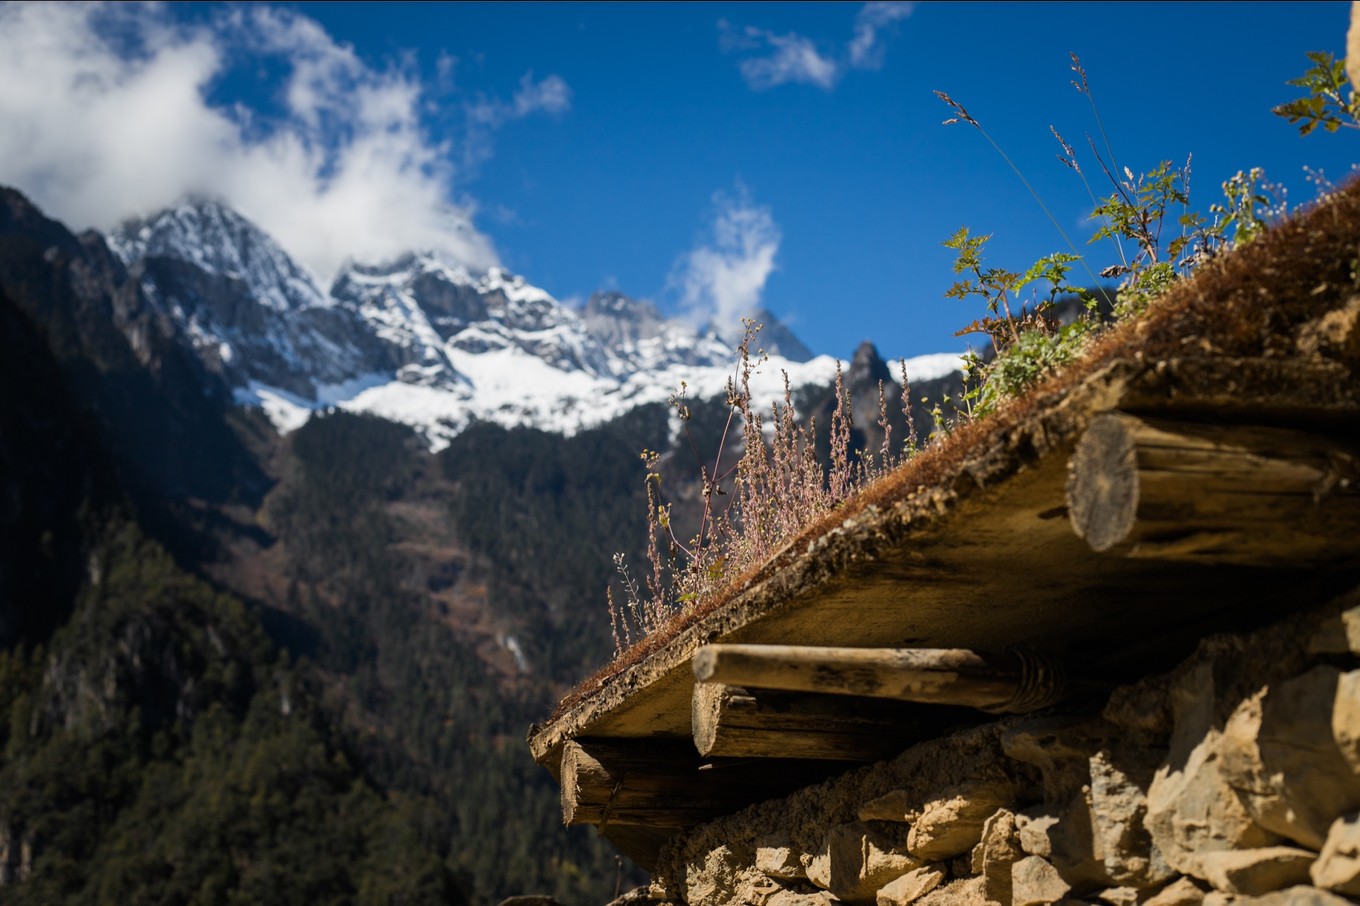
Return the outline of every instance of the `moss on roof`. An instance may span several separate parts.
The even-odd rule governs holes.
[[[634,667],[671,644],[680,633],[728,604],[752,586],[768,580],[838,527],[869,509],[898,508],[907,519],[927,518],[943,510],[965,474],[980,482],[979,463],[987,463],[990,451],[1009,449],[1008,460],[1016,457],[1016,435],[1096,376],[1122,363],[1170,363],[1197,359],[1207,367],[1193,369],[1199,377],[1230,385],[1241,372],[1234,363],[1243,359],[1279,365],[1257,370],[1268,380],[1302,361],[1328,367],[1327,373],[1353,386],[1360,363],[1360,280],[1360,181],[1353,181],[1329,197],[1275,227],[1250,244],[1201,265],[1192,277],[1177,284],[1139,317],[1122,322],[1098,337],[1079,360],[984,418],[963,425],[831,513],[809,525],[774,557],[735,579],[721,591],[684,612],[578,685],[559,705],[548,722],[556,721]],[[1324,405],[1333,388],[1319,388],[1315,403]],[[996,463],[997,476],[1015,467],[1015,461]]]

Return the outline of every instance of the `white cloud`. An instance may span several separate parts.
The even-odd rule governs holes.
[[[514,110],[517,117],[523,117],[539,111],[555,115],[561,115],[570,109],[571,90],[564,80],[556,75],[550,75],[535,84],[530,71],[521,78],[521,87],[513,99]]]
[[[877,69],[882,65],[886,42],[884,32],[912,13],[914,5],[903,0],[877,0],[864,5],[856,15],[852,37],[841,54],[822,51],[812,39],[792,32],[782,35],[749,26],[737,33],[725,20],[719,20],[720,41],[724,50],[759,54],[739,61],[739,70],[750,88],[758,91],[789,83],[813,84],[825,90],[832,90],[848,69]]]
[[[470,172],[491,157],[492,149],[491,133],[508,123],[540,112],[555,116],[563,114],[570,109],[571,89],[563,79],[556,75],[550,75],[537,82],[533,81],[533,72],[521,76],[519,89],[509,102],[496,98],[480,97],[466,105],[468,131],[463,144],[463,166]]]
[[[769,55],[745,59],[740,62],[739,68],[748,85],[755,90],[764,90],[786,83],[809,83],[828,90],[834,86],[840,75],[839,68],[834,61],[822,55],[811,40],[793,33],[781,35],[748,27],[745,33],[752,42],[773,49]]]
[[[719,193],[714,196],[715,213],[710,235],[678,262],[671,279],[672,286],[679,289],[684,310],[697,324],[712,323],[723,335],[738,331],[740,318],[757,312],[766,282],[776,266],[775,259],[782,237],[768,207],[756,205],[745,187],[739,187],[735,196]]]
[[[472,121],[494,127],[498,127],[506,123],[539,112],[558,115],[570,110],[571,90],[565,81],[556,75],[550,75],[537,82],[533,81],[533,73],[529,72],[521,77],[519,89],[509,102],[494,98],[483,97],[467,105],[469,117]]]
[[[882,64],[885,43],[880,32],[912,14],[914,3],[898,0],[876,0],[862,7],[856,17],[853,37],[847,46],[850,67],[866,69],[878,69]]]
[[[409,60],[379,70],[362,61],[350,46],[336,43],[317,22],[289,10],[259,5],[228,9],[205,28],[178,25],[160,5],[44,4],[0,5],[0,178],[20,188],[51,214],[77,227],[108,229],[130,215],[150,213],[192,191],[218,195],[261,225],[324,281],[346,257],[383,258],[417,247],[439,250],[477,269],[498,263],[495,249],[472,223],[473,205],[457,198],[450,143],[429,135],[419,118],[429,94]],[[207,94],[232,67],[267,65],[284,69],[276,111],[208,103]],[[535,83],[527,75],[510,107],[521,116],[540,110],[561,113],[569,103],[569,89],[557,75]],[[438,81],[451,81],[452,63],[440,63]],[[478,138],[486,155],[489,140],[484,127]]]
[[[373,89],[366,68],[350,47],[335,44],[326,32],[314,21],[292,13],[267,7],[235,11],[230,21],[245,42],[253,44],[263,53],[288,58],[292,67],[285,94],[290,110],[310,129],[319,129],[322,116],[342,108],[346,96],[353,90]],[[399,86],[390,82],[386,87],[393,88]]]

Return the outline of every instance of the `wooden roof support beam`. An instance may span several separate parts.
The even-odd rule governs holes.
[[[581,825],[639,824],[660,827],[682,827],[695,825],[715,815],[689,794],[700,763],[692,748],[668,742],[582,740],[569,742],[564,748],[561,761],[561,801],[564,825]]]
[[[1062,699],[1065,683],[1060,667],[1046,659],[1020,651],[986,654],[960,649],[824,648],[803,646],[718,644],[701,647],[692,660],[696,680],[752,688],[839,695],[875,697],[930,704],[957,705],[997,713],[1023,713],[1044,708]]]
[[[888,758],[939,729],[941,720],[924,719],[919,708],[913,716],[910,705],[890,701],[744,688],[719,683],[703,682],[695,684],[692,701],[692,724],[694,743],[700,755],[708,757],[794,758],[866,763]],[[950,710],[944,716],[956,723],[966,722],[965,712]]]
[[[578,740],[565,744],[561,761],[561,803],[565,825],[594,825],[612,839],[628,833],[627,826],[639,825],[654,828],[685,828],[737,810],[765,796],[777,796],[826,777],[830,771],[825,764],[791,762],[786,769],[771,772],[767,762],[729,763],[703,763],[688,738],[656,740],[638,739]]]
[[[1112,411],[1094,418],[1070,459],[1066,495],[1073,530],[1095,550],[1140,557],[1209,563],[1310,568],[1360,562],[1360,452],[1353,442],[1303,431],[1236,425],[1213,425],[1143,418]]]

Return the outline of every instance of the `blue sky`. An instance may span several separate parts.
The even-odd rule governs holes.
[[[316,4],[264,6],[0,8],[0,156],[0,176],[75,225],[103,227],[190,189],[217,192],[266,226],[324,277],[345,255],[382,256],[402,245],[440,245],[474,264],[501,263],[563,299],[582,299],[601,287],[655,299],[668,311],[731,316],[754,303],[769,306],[817,351],[847,357],[867,337],[890,357],[962,348],[952,332],[981,313],[972,304],[944,299],[952,258],[939,243],[961,225],[994,235],[989,261],[1019,270],[1063,242],[1018,178],[974,129],[940,124],[950,113],[931,93],[941,88],[963,103],[1012,157],[1078,244],[1090,233],[1086,190],[1056,158],[1053,124],[1082,152],[1095,124],[1085,99],[1071,87],[1069,51],[1080,53],[1119,163],[1140,171],[1193,154],[1192,206],[1207,208],[1227,176],[1256,165],[1287,187],[1295,204],[1313,198],[1305,164],[1339,180],[1357,159],[1359,134],[1300,136],[1269,108],[1297,94],[1282,83],[1304,71],[1306,50],[1343,51],[1349,4],[456,4]],[[1108,248],[1089,247],[1095,271],[1111,261]]]

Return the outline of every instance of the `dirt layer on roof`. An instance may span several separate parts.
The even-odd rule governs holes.
[[[549,726],[618,681],[622,675],[672,644],[681,633],[788,567],[796,559],[823,546],[827,536],[870,511],[894,510],[899,521],[917,524],[940,516],[964,486],[998,480],[1041,452],[1028,440],[1046,429],[1036,425],[1082,391],[1111,378],[1112,372],[1146,372],[1155,365],[1163,382],[1176,380],[1178,371],[1201,383],[1221,381],[1221,394],[1213,386],[1197,387],[1201,397],[1231,407],[1232,398],[1266,400],[1290,393],[1316,411],[1348,412],[1360,362],[1360,180],[1356,180],[1316,205],[1268,231],[1253,242],[1207,263],[1156,301],[1143,316],[1121,322],[1096,338],[1081,359],[986,417],[961,426],[834,511],[809,525],[769,561],[730,582],[722,591],[682,613],[591,676],[564,698],[547,722]],[[1262,407],[1260,420],[1271,421],[1270,407]],[[534,726],[530,738],[547,728]]]

